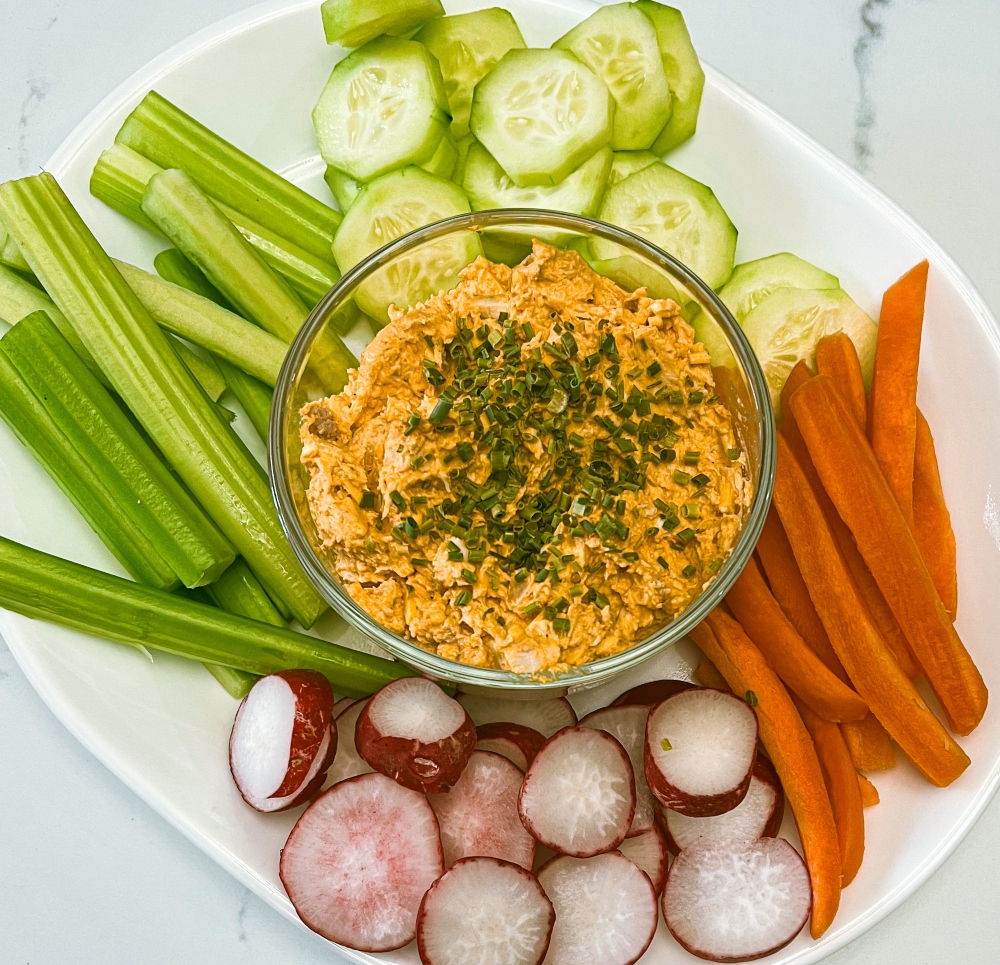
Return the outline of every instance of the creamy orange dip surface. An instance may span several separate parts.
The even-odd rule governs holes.
[[[734,437],[730,415],[715,393],[709,357],[675,302],[627,292],[592,270],[579,254],[535,242],[531,256],[514,269],[480,258],[463,271],[459,285],[406,312],[391,310],[391,321],[364,351],[343,392],[302,408],[302,460],[311,477],[307,499],[331,569],[354,600],[378,622],[433,653],[465,663],[529,674],[556,672],[620,652],[682,612],[715,576],[734,544],[751,497],[750,473]]]

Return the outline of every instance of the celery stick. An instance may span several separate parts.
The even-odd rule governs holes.
[[[150,588],[45,554],[0,537],[0,606],[23,615],[44,620],[131,645],[140,645],[207,663],[215,663],[260,676],[288,669],[316,669],[328,678],[335,692],[356,698],[370,694],[394,679],[417,674],[409,666],[346,648],[289,630],[235,615],[172,594]]]
[[[259,678],[259,676],[216,664],[206,663],[205,667],[233,699],[242,700],[250,691]]]
[[[268,427],[273,395],[272,389],[219,356],[216,361],[225,378],[229,388],[246,413],[251,423],[265,445],[268,440]]]
[[[90,186],[91,194],[115,210],[152,231],[159,231],[141,209],[141,201],[150,178],[163,171],[161,167],[127,147],[115,144],[101,154],[91,175]]]
[[[195,266],[176,248],[169,248],[156,254],[153,263],[157,274],[164,280],[209,300],[230,312],[234,311],[230,304],[207,279],[201,271]]]
[[[141,437],[106,390],[85,367],[46,316],[40,312],[29,316],[0,340],[0,347],[67,441],[104,484],[113,497],[116,511],[123,519],[131,519],[186,586],[196,586],[217,581],[236,558],[232,546]],[[147,583],[138,573],[135,578]]]
[[[333,237],[341,219],[340,214],[247,155],[180,110],[156,92],[151,91],[127,119],[116,138],[117,143],[131,148],[162,167],[183,169],[209,194],[284,238],[322,258],[328,258]]]
[[[168,340],[174,348],[182,362],[204,391],[213,404],[218,402],[226,388],[225,380],[217,366],[212,362],[198,355],[185,343],[171,335]]]
[[[217,606],[228,612],[280,627],[286,627],[285,621],[245,562],[239,557],[222,575],[218,581],[206,587],[207,594]]]
[[[51,176],[45,173],[0,185],[0,219],[15,238],[35,272],[121,395],[191,492],[241,554],[269,593],[282,599],[303,626],[310,626],[327,607],[300,567],[282,531],[264,473],[230,427],[220,419],[170,347],[163,332],[155,324]]]
[[[4,236],[0,241],[0,264],[25,274],[31,274],[30,267],[20,251],[14,239],[8,236]]]
[[[116,266],[154,320],[162,327],[192,342],[273,387],[288,348],[286,343],[239,316],[227,311],[208,299],[116,259]]]

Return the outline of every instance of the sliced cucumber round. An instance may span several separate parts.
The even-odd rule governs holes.
[[[695,133],[705,79],[705,75],[693,46],[682,13],[675,8],[650,0],[637,0],[634,6],[650,19],[656,33],[664,71],[673,99],[673,108],[671,116],[652,146],[652,150],[661,156],[691,137]]]
[[[362,185],[345,173],[331,166],[327,166],[324,176],[325,181],[336,201],[341,212],[346,212],[353,203],[361,189]]]
[[[785,252],[759,259],[736,266],[729,280],[718,292],[720,298],[730,310],[738,322],[742,323],[748,314],[770,294],[778,288],[835,289],[840,287],[839,279],[790,253]]]
[[[455,183],[461,185],[464,179],[466,164],[468,155],[473,145],[478,144],[473,134],[469,133],[456,142],[457,158],[451,177]]]
[[[633,232],[676,257],[711,287],[717,288],[728,280],[732,272],[736,249],[737,231],[711,189],[661,162],[657,161],[606,190],[599,214],[600,219]],[[621,255],[621,247],[612,242],[595,239],[592,244],[595,256],[605,260]]]
[[[437,59],[440,65],[452,120],[451,129],[453,137],[460,139],[468,133],[473,92],[476,84],[492,70],[503,56],[511,49],[523,49],[526,45],[514,18],[508,11],[497,7],[445,17],[428,22],[413,38],[424,44]]]
[[[615,151],[613,158],[612,168],[609,175],[607,187],[610,187],[635,173],[661,160],[661,158],[649,151],[639,150],[641,151]]]
[[[364,186],[344,218],[334,239],[333,250],[339,266],[344,272],[381,247],[409,232],[448,217],[470,211],[468,199],[462,190],[452,182],[436,177],[416,167],[410,166],[381,177]],[[396,261],[360,284],[356,298],[359,307],[380,324],[388,322],[388,307],[409,308],[441,290],[455,287],[460,271],[482,253],[478,235],[471,231],[460,236],[456,235],[422,247],[419,251]]]
[[[476,85],[471,112],[471,128],[476,137],[490,152],[518,187],[558,184],[610,141],[615,110],[613,98],[603,82],[571,53],[561,50],[528,49],[508,51],[493,71]]]
[[[670,279],[655,267],[646,263],[634,255],[623,255],[609,260],[594,260],[589,263],[596,273],[609,278],[625,290],[631,293],[640,288],[645,288],[648,296],[654,299],[673,299],[683,310],[686,301],[676,288]]]
[[[441,140],[436,150],[429,160],[418,166],[432,175],[446,179],[451,179],[458,159],[458,149],[453,140],[446,134]]]
[[[320,5],[326,39],[329,44],[338,43],[348,48],[358,47],[384,34],[398,36],[411,31],[427,20],[445,14],[440,0],[326,0]]]
[[[340,61],[334,69],[312,115],[320,151],[326,163],[364,183],[405,164],[420,164],[431,160],[448,126],[447,106],[440,70],[436,61],[423,45],[415,42],[384,37],[367,44]]]
[[[814,370],[816,345],[822,337],[842,330],[852,339],[858,352],[866,388],[870,386],[878,329],[877,323],[869,316],[841,289],[814,289],[780,288],[769,295],[748,314],[743,323],[743,329],[764,371],[776,413],[779,407],[781,390],[790,372],[798,361],[803,360]]]
[[[602,7],[554,43],[552,47],[571,51],[604,81],[616,102],[612,147],[616,150],[638,150],[650,148],[671,115],[672,102],[655,31],[649,19],[628,2]]]

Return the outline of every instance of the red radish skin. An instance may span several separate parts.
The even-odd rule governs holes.
[[[372,768],[359,755],[356,745],[356,730],[358,720],[368,701],[364,699],[356,702],[346,709],[337,720],[339,735],[337,752],[328,774],[326,787],[330,787],[344,780],[372,772]]]
[[[661,901],[664,920],[677,941],[688,951],[701,958],[718,962],[743,962],[770,955],[790,943],[799,933],[810,916],[811,894],[808,872],[798,852],[784,839],[763,838],[749,848],[731,847],[692,847],[683,852],[672,864]]]
[[[302,786],[286,796],[278,798],[274,797],[259,799],[243,798],[247,803],[256,810],[266,813],[274,813],[288,810],[307,803],[319,792],[326,780],[328,770],[332,763],[337,743],[331,726],[319,749],[311,767],[305,776]]]
[[[501,859],[531,870],[535,856],[535,841],[521,823],[516,803],[524,775],[513,763],[501,756],[490,752],[475,751],[457,783],[445,794],[435,794],[428,797],[438,819],[446,868],[467,857],[482,856]]]
[[[631,826],[635,810],[635,784],[631,763],[625,750],[615,738],[603,731],[571,726],[558,732],[542,747],[525,776],[518,799],[518,809],[522,823],[537,841],[562,854],[587,857],[618,848]]]
[[[547,738],[534,728],[509,722],[493,722],[477,726],[477,735],[478,743],[495,742],[496,746],[482,747],[478,749],[489,750],[506,755],[525,772]],[[511,745],[515,747],[524,763],[523,767],[516,756],[510,756],[503,751],[509,750]]]
[[[431,886],[421,902],[417,925],[417,947],[422,965],[540,965],[546,953],[555,919],[553,906],[535,877],[517,865],[488,857],[468,857],[458,862]]]
[[[635,705],[653,706],[680,692],[693,688],[697,685],[687,681],[668,679],[647,682],[630,689],[618,696],[609,706],[613,707]]]
[[[691,688],[669,698],[651,709],[647,723],[644,766],[647,782],[652,792],[665,807],[691,817],[706,817],[721,814],[734,808],[743,800],[749,788],[756,752],[758,727],[756,715],[745,701],[731,694],[707,688]]]
[[[332,719],[333,695],[327,678],[313,671],[286,671],[261,678],[241,703],[236,715],[230,738],[230,768],[236,786],[247,803],[259,810],[269,811],[287,808],[305,799],[305,792],[314,793],[315,776],[328,768],[337,744],[337,731]]]
[[[408,944],[416,935],[417,913],[424,894],[444,870],[437,821],[426,797],[374,772],[343,781],[326,791],[300,816],[281,853],[279,875],[287,893],[302,921],[324,938],[359,951],[380,952],[393,950]]]
[[[627,838],[619,847],[619,851],[648,876],[657,895],[661,894],[665,884],[670,858],[666,837],[659,827],[654,825],[651,830],[640,835]]]
[[[527,769],[529,764],[521,748],[507,738],[498,737],[484,740],[478,740],[475,746],[475,750],[497,754],[505,758],[521,771],[522,775]]]
[[[628,833],[629,837],[649,832],[655,825],[655,799],[646,781],[644,766],[645,732],[649,707],[642,705],[608,707],[593,712],[581,720],[579,726],[604,731],[617,739],[625,749],[632,763],[636,794],[636,810]]]
[[[749,846],[762,837],[774,837],[779,833],[784,811],[784,796],[780,781],[770,761],[759,753],[755,762],[750,786],[744,800],[734,809],[718,816],[701,818],[688,817],[661,807],[658,816],[665,833],[669,850],[676,855],[686,848],[696,845],[712,846],[735,845]]]
[[[566,698],[554,698],[523,700],[515,700],[475,694],[460,694],[457,698],[470,715],[477,726],[500,722],[508,722],[532,728],[548,738],[563,728],[577,725],[577,715]]]
[[[634,965],[647,949],[654,935],[658,922],[657,898],[648,876],[618,851],[585,859],[562,856],[553,859],[539,870],[537,878],[554,906],[556,918],[544,965]]]
[[[476,745],[476,730],[472,719],[461,705],[430,680],[417,677],[405,677],[387,684],[372,697],[358,719],[355,738],[358,753],[373,769],[390,777],[405,787],[425,793],[444,793],[457,782]]]

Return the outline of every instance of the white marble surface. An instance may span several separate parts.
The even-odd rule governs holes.
[[[684,7],[698,50],[711,62],[863,171],[941,240],[1000,315],[1000,96],[1000,4],[995,0],[774,0],[693,0]],[[0,640],[0,965],[151,965],[183,962],[187,965],[306,965],[337,960],[327,944],[289,924],[245,890],[145,806],[76,743],[35,695]],[[35,172],[79,120],[110,90],[148,60],[203,25],[250,5],[243,0],[87,0],[4,0],[0,5],[0,180]],[[998,960],[997,865],[1000,854],[1000,802],[995,801],[956,853],[916,895],[865,936],[829,959],[831,965],[987,964]]]

